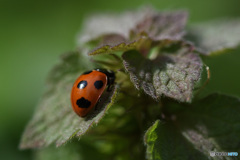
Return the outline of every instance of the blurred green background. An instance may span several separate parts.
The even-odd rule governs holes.
[[[240,0],[220,0],[216,1],[204,0],[199,1],[185,0],[180,1],[178,0],[152,0],[151,2],[146,0],[131,0],[111,1],[95,0],[79,1],[75,0],[61,1],[55,1],[5,0],[0,0],[0,108],[0,160],[14,159],[23,160],[31,159],[31,153],[29,150],[25,151],[19,151],[18,146],[20,138],[26,124],[30,118],[40,97],[43,92],[44,82],[48,72],[58,61],[59,55],[67,51],[75,49],[76,45],[76,36],[80,29],[84,17],[90,13],[95,12],[113,11],[118,12],[137,8],[146,4],[150,4],[160,10],[187,9],[190,13],[190,19],[188,24],[210,20],[225,17],[240,17]],[[240,77],[238,69],[240,68],[240,48],[230,52],[231,53],[208,59],[205,62],[210,66],[212,73],[212,77],[209,84],[205,89],[206,92],[218,91],[240,96]]]

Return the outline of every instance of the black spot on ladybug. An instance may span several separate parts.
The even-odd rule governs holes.
[[[93,71],[88,71],[86,72],[85,72],[81,75],[85,75],[91,73]]]
[[[79,99],[78,99],[76,103],[77,104],[79,108],[86,108],[90,107],[91,103],[90,101],[89,101],[83,97]]]
[[[100,79],[99,81],[95,81],[94,85],[96,89],[101,89],[103,87],[103,83]]]
[[[77,86],[79,89],[82,89],[86,87],[87,85],[87,81],[83,81],[85,80],[81,81],[80,81]]]

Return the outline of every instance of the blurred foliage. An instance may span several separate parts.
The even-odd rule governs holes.
[[[172,1],[154,0],[150,2],[142,0],[124,1],[117,1],[113,3],[110,1],[96,1],[98,0],[82,1],[73,0],[67,1],[35,1],[25,0],[21,1],[13,0],[1,0],[0,3],[0,62],[0,86],[1,90],[0,95],[1,99],[0,104],[1,108],[0,117],[0,159],[22,159],[26,160],[31,158],[30,151],[18,151],[19,139],[26,123],[30,118],[38,100],[43,91],[44,81],[49,70],[58,60],[58,56],[64,52],[75,48],[76,41],[74,38],[79,30],[84,17],[90,13],[100,11],[113,11],[118,12],[123,10],[137,8],[145,4],[151,4],[155,7],[160,10],[184,8],[188,9],[190,13],[190,23],[224,17],[240,17],[239,0],[228,0],[210,1],[206,0],[198,1],[183,0],[183,1],[174,0]],[[211,80],[208,86],[204,90],[205,92],[218,91],[240,96],[240,75],[236,73],[239,67],[240,47],[237,50],[231,51],[227,54],[205,60],[203,61],[210,66],[212,74]]]

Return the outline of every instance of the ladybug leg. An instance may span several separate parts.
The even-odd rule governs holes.
[[[99,108],[99,104],[101,101],[101,97],[96,104],[94,109],[95,111],[99,109],[98,106]]]
[[[94,109],[95,111],[98,110],[98,106],[99,102],[98,100],[97,104],[96,104]]]
[[[113,91],[112,90],[114,83],[115,79],[115,75],[113,73],[112,77],[109,77],[108,82],[107,92]]]
[[[110,92],[111,90],[110,85],[108,85],[107,90],[107,92]]]
[[[111,92],[113,87],[112,86],[114,85],[108,85],[107,90],[107,92]]]

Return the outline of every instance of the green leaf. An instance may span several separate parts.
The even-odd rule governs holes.
[[[26,128],[23,134],[20,145],[20,149],[31,148],[38,148],[50,145],[50,144],[54,143],[58,146],[60,146],[68,141],[74,137],[79,137],[85,133],[90,127],[99,122],[113,103],[116,96],[117,90],[117,86],[110,92],[105,93],[101,102],[98,106],[99,110],[95,110],[89,117],[85,118],[81,118],[76,115],[72,109],[70,101],[70,95],[72,86],[74,82],[80,74],[93,67],[93,66],[89,61],[84,55],[77,52],[73,52],[65,55],[62,62],[54,68],[50,74],[48,79],[47,90],[40,102],[32,118]]]
[[[230,49],[233,49],[240,45],[240,35],[239,37],[240,31],[240,19],[233,19],[227,20],[217,20],[194,25],[190,27],[190,31],[188,34],[187,38],[196,43],[196,46],[203,50],[203,53],[204,51],[206,55],[214,55],[219,53],[223,53]]]
[[[95,49],[89,52],[88,54],[91,55],[104,54],[102,53],[106,54],[120,51],[122,52],[137,48],[137,46],[142,39],[137,39],[139,40],[128,42],[129,41],[123,42],[117,42],[117,43],[113,45],[109,44],[105,44],[102,46],[98,47]]]
[[[240,109],[240,99],[234,97],[218,94],[212,94],[203,99],[192,104],[176,103],[177,104],[186,109],[186,110],[173,116],[174,118],[170,121],[164,122],[156,121],[148,130],[145,135],[145,145],[147,146],[147,150],[146,154],[148,159],[153,160],[159,159],[163,160],[174,159],[184,160],[199,159],[217,159],[220,157],[210,157],[210,151],[221,152],[240,152],[240,115],[239,117]],[[223,157],[226,159],[239,159],[236,157]],[[165,104],[165,108],[172,107]]]
[[[240,100],[239,98],[218,94],[212,94],[201,100],[194,103],[184,112],[177,115],[177,120],[176,120],[178,124],[181,129],[182,134],[200,151],[206,155],[209,155],[209,151],[213,151],[222,152],[220,151],[229,152],[236,152],[240,153]]]
[[[183,102],[190,102],[192,99],[193,90],[195,82],[199,80],[201,72],[202,64],[201,60],[198,55],[192,52],[191,49],[192,47],[187,45],[183,45],[177,48],[173,48],[174,45],[166,47],[162,47],[158,53],[159,54],[156,59],[150,60],[145,58],[138,52],[134,50],[128,51],[123,54],[123,61],[125,68],[130,75],[131,80],[137,89],[143,89],[144,92],[149,95],[157,101],[161,96],[166,96],[177,100]]]
[[[172,160],[170,159],[179,160],[203,160],[208,159],[208,158],[194,148],[194,146],[185,138],[171,122],[167,123],[163,123],[158,120],[147,130],[145,134],[144,139],[145,144],[147,148],[146,153],[146,158],[149,160]]]
[[[142,13],[135,19],[131,22],[127,22],[132,24],[133,24],[132,28],[128,27],[124,31],[124,33],[117,31],[111,31],[105,32],[97,37],[93,38],[91,41],[87,41],[88,44],[93,43],[98,46],[98,47],[93,50],[89,52],[89,55],[93,55],[105,53],[110,53],[120,51],[125,51],[138,48],[145,43],[141,43],[146,39],[150,39],[152,41],[158,41],[164,39],[177,40],[181,39],[184,34],[184,29],[187,19],[187,13],[182,11],[176,12],[159,12],[152,11],[150,12]],[[124,23],[120,17],[115,18],[114,21],[118,21],[118,18],[120,22],[115,22],[121,26],[129,25]],[[98,28],[98,29],[102,30],[101,23],[95,23],[94,29]],[[110,27],[112,23],[112,20],[105,22],[107,26],[108,22]],[[136,19],[140,20],[136,23]],[[146,14],[143,16],[142,14]],[[90,26],[87,27],[91,28]]]
[[[81,147],[78,143],[78,146],[76,143],[72,143],[65,146],[63,146],[59,148],[57,148],[53,146],[48,147],[43,149],[36,150],[34,153],[33,159],[36,160],[54,160],[52,159],[65,160],[67,159],[72,160],[79,160],[84,159],[81,156],[81,150],[85,148],[81,148]]]

